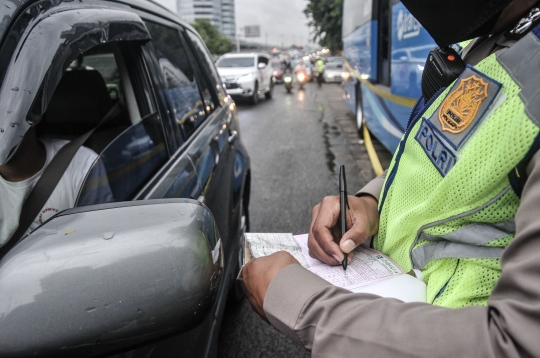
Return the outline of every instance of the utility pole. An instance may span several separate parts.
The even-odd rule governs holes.
[[[243,27],[239,27],[237,32],[236,35],[236,52],[239,53],[240,51],[240,33],[243,29]]]
[[[281,48],[283,49],[284,48],[283,39],[283,34],[280,34],[281,42]]]
[[[268,33],[265,33],[265,47],[268,48]]]

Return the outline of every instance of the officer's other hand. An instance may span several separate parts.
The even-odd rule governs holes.
[[[312,220],[308,237],[308,246],[310,256],[331,265],[338,265],[344,260],[344,252],[349,253],[355,248],[377,232],[379,223],[379,215],[377,207],[377,202],[372,196],[367,196],[357,197],[348,195],[349,208],[347,211],[347,231],[340,241],[340,200],[339,196],[329,196],[324,198],[321,203],[315,206],[312,211]],[[352,259],[352,255],[348,255],[348,260]]]
[[[242,270],[242,277],[245,293],[252,307],[257,314],[267,322],[269,322],[264,312],[263,307],[264,300],[268,287],[272,280],[279,271],[290,264],[300,264],[290,253],[284,251],[280,251],[268,256],[258,258],[246,264]]]

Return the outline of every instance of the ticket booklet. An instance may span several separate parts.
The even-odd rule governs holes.
[[[309,256],[307,243],[308,235],[306,234],[293,236],[292,234],[280,233],[244,233],[245,243],[244,264],[256,258],[269,255],[278,251],[286,251],[296,258],[303,267],[336,286],[355,292],[371,293],[384,297],[390,297],[399,299],[405,302],[426,302],[426,284],[422,281],[420,270],[414,270],[407,273],[389,257],[376,250],[361,246],[355,248],[353,259],[345,271],[341,265],[331,266]]]

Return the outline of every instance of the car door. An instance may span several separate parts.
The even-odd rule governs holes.
[[[261,55],[257,55],[257,69],[259,81],[260,84],[259,88],[261,91],[265,91],[268,87],[268,79],[266,75],[267,70],[268,66],[268,59]],[[263,68],[259,68],[260,64],[263,64],[267,67]]]
[[[269,86],[271,85],[270,81],[272,80],[273,74],[273,69],[270,63],[270,58],[266,56],[261,56],[263,57],[266,64],[266,66],[264,69],[264,74],[267,85]]]
[[[230,255],[238,248],[239,210],[247,160],[244,148],[242,156],[235,155],[238,135],[234,126],[230,100],[226,95],[213,66],[209,68],[207,52],[197,35],[177,24],[145,13],[145,23],[152,37],[152,41],[144,47],[146,65],[151,75],[153,86],[165,124],[172,150],[171,159],[139,195],[140,199],[187,197],[199,200],[208,206],[215,218],[225,255],[227,275],[231,276]],[[216,341],[218,312],[222,312],[226,296],[222,296],[216,309],[216,314],[211,315],[203,324],[179,336],[162,342],[154,346],[152,356],[159,356],[180,347],[191,356],[202,356],[210,343]]]
[[[232,109],[236,105],[227,97],[207,50],[199,36],[189,30],[185,30],[179,25],[146,15],[148,19],[146,24],[152,35],[153,41],[145,47],[147,54],[148,67],[151,72],[157,97],[162,104],[163,117],[170,123],[165,126],[173,128],[170,132],[176,137],[171,159],[159,176],[144,189],[138,197],[146,199],[183,196],[200,200],[210,208],[215,218],[223,243],[226,256],[235,249],[238,239],[240,216],[240,209],[249,160],[245,149],[239,141],[236,112]],[[167,83],[166,77],[174,72],[185,81],[182,87],[179,81]]]
[[[155,97],[161,112],[171,150],[171,159],[145,188],[138,194],[137,199],[171,198],[189,198],[197,200],[201,197],[202,186],[192,160],[186,152],[189,140],[194,131],[203,123],[206,117],[206,107],[198,84],[181,39],[176,25],[159,18],[146,15],[145,24],[152,36],[152,41],[143,47],[145,61],[150,75]]]
[[[161,18],[142,13],[145,17],[145,25],[153,40],[133,48],[123,56],[130,59],[128,69],[139,108],[147,108],[143,113],[148,114],[159,127],[150,126],[144,114],[140,121],[128,128],[112,141],[102,152],[86,182],[79,205],[94,204],[106,187],[113,193],[111,201],[165,198],[189,198],[201,200],[212,210],[221,238],[213,249],[225,250],[225,245],[230,250],[230,230],[236,230],[230,224],[232,215],[229,211],[233,184],[234,159],[230,158],[229,130],[223,127],[228,106],[221,106],[220,100],[228,99],[223,95],[219,97],[202,73],[201,69],[193,65],[196,60],[184,37],[181,26]],[[213,307],[213,313],[199,325],[188,331],[166,340],[137,349],[125,354],[152,354],[157,357],[169,356],[179,348],[191,356],[203,356],[213,338],[212,332],[217,332],[215,312],[221,311],[224,304],[227,284],[221,284],[218,302],[223,303]],[[156,153],[165,153],[166,157],[156,162]],[[150,136],[148,128],[154,129]],[[221,278],[226,273],[221,269]]]
[[[235,153],[238,147],[239,135],[233,123],[233,114],[229,106],[227,97],[207,48],[198,35],[187,28],[182,34],[193,66],[199,77],[203,94],[210,94],[216,108],[206,107],[208,114],[206,125],[202,127],[199,134],[193,138],[193,142],[187,151],[192,159],[202,186],[201,194],[203,201],[210,209],[215,216],[219,231],[223,238],[226,259],[236,249],[238,229],[238,198],[233,198],[233,190],[235,175]],[[205,103],[211,103],[209,97]]]

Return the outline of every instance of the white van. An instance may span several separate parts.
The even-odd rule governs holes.
[[[216,63],[220,75],[229,95],[236,99],[243,98],[249,99],[252,104],[258,103],[260,93],[264,93],[267,99],[271,99],[272,97],[274,83],[273,78],[273,70],[269,63],[270,59],[267,55],[258,53],[230,53],[220,57]]]

